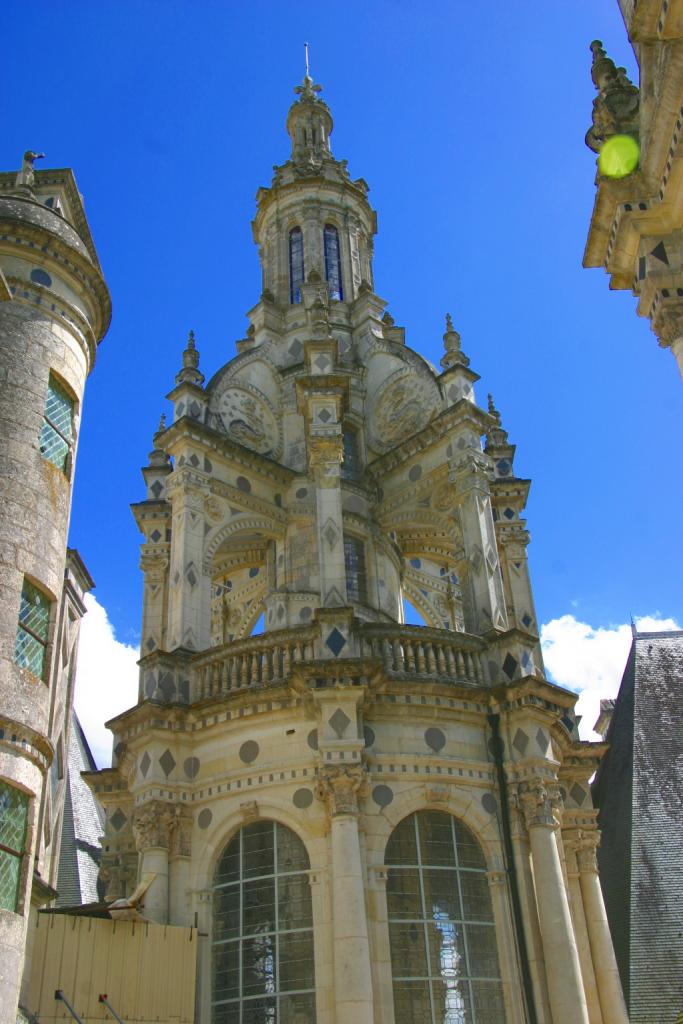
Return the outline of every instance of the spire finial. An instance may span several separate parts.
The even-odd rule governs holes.
[[[166,429],[166,415],[162,411],[160,418],[159,425],[156,433],[158,434],[162,432]]]
[[[195,339],[195,335],[193,330],[189,330],[188,337],[187,345],[187,349],[191,351],[195,351],[196,349]]]
[[[305,77],[310,79],[309,56],[309,46],[308,42],[304,42],[305,60]]]
[[[182,368],[180,372],[176,377],[176,383],[190,383],[200,386],[203,384],[204,378],[198,369],[199,363],[199,353],[196,346],[195,335],[193,329],[188,332],[187,343],[182,355]]]
[[[454,328],[453,327],[453,323],[451,314],[447,312],[446,317],[446,332],[452,332]]]

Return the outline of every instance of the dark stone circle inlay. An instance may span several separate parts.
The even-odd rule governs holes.
[[[368,726],[364,726],[363,730],[363,734],[366,748],[369,748],[373,746],[375,742],[375,734],[372,728]]]
[[[200,766],[200,760],[196,757],[192,756],[185,759],[183,766],[184,773],[189,779],[193,779],[197,776]]]
[[[427,745],[429,747],[437,753],[442,750],[446,742],[446,737],[442,730],[435,727],[430,727],[425,731],[424,738]]]
[[[197,819],[199,828],[204,829],[208,828],[212,821],[213,816],[211,810],[205,807],[199,814]]]
[[[252,740],[249,740],[242,744],[239,750],[239,756],[243,763],[252,763],[258,756],[260,748],[257,742]]]
[[[381,784],[374,787],[372,791],[372,797],[374,801],[379,807],[383,808],[389,805],[393,801],[394,795],[392,790],[388,785]]]
[[[300,809],[306,809],[313,803],[313,793],[308,788],[299,788],[293,795],[292,799],[295,806]]]
[[[318,750],[318,733],[317,729],[312,729],[309,733],[307,737],[307,742],[309,746],[312,750]]]
[[[498,809],[498,804],[492,793],[484,793],[481,799],[482,806],[485,811],[490,814],[495,814]]]

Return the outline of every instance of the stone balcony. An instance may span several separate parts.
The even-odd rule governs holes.
[[[354,630],[354,658],[316,659],[316,642],[319,632],[314,625],[272,632],[229,643],[194,656],[192,662],[194,701],[222,698],[239,691],[283,685],[295,675],[342,675],[354,664],[353,675],[357,675],[361,664],[366,663],[364,675],[371,676],[379,672],[389,679],[437,682],[460,687],[479,688],[488,684],[486,664],[483,654],[487,646],[481,638],[469,634],[416,626],[371,623],[357,624]]]

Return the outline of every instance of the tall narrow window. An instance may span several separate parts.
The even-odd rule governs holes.
[[[26,839],[28,808],[28,795],[15,788],[0,781],[0,907],[16,913],[18,907],[22,860]]]
[[[290,231],[289,238],[290,287],[290,300],[291,304],[297,304],[301,302],[301,285],[304,280],[304,257],[303,234],[300,228],[296,227]]]
[[[47,596],[25,578],[22,590],[14,658],[18,665],[29,670],[35,675],[42,678],[45,670],[45,659],[48,637],[50,609],[50,602]]]
[[[43,425],[40,434],[40,451],[44,457],[64,472],[68,472],[68,461],[74,438],[73,427],[74,400],[51,374],[49,378]]]
[[[347,594],[349,600],[364,604],[367,603],[367,589],[365,555],[365,547],[362,540],[353,536],[344,534],[344,553],[346,574]]]
[[[343,293],[339,237],[337,228],[332,225],[326,225],[324,229],[324,241],[325,271],[326,279],[329,285],[329,292],[331,300],[343,301]]]
[[[258,821],[241,829],[225,848],[216,868],[213,893],[212,978],[212,1024],[295,1024],[299,1021],[314,1021],[316,1017],[311,896],[308,874],[309,860],[302,842],[291,830],[274,821]]]
[[[349,480],[357,480],[360,475],[360,460],[359,453],[358,432],[345,424],[343,428],[343,461],[341,465],[341,478]]]
[[[417,1020],[429,1024],[501,1024],[505,1019],[492,908],[484,858],[476,838],[462,823],[444,812],[415,812],[401,822],[393,832],[386,849],[388,912],[396,1024],[412,1024]]]

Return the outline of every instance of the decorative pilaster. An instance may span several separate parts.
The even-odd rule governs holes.
[[[210,615],[201,613],[208,610],[210,594],[202,592],[209,587],[203,576],[203,558],[205,490],[199,483],[187,478],[187,466],[174,474],[174,483],[170,494],[172,505],[172,535],[168,626],[169,647],[197,650],[209,645]]]
[[[558,785],[542,777],[533,777],[517,784],[517,800],[524,817],[529,834],[540,925],[553,1024],[589,1024],[589,1020],[578,954],[555,833],[558,826],[555,809],[559,801]]]
[[[467,626],[470,631],[484,634],[493,629],[503,632],[508,626],[491,506],[489,480],[489,460],[482,452],[468,446],[455,460],[455,464],[449,475],[449,480],[455,484],[455,499],[458,510],[465,549],[468,558],[471,590],[471,610],[474,621]]]
[[[503,991],[506,1019],[511,1024],[524,1024],[525,1018],[523,1002],[521,996],[521,987],[518,982],[519,972],[509,897],[507,872],[503,870],[490,870],[486,875],[489,886],[496,931],[498,955],[503,985]]]
[[[595,972],[603,1022],[607,1024],[628,1024],[628,1018],[598,875],[596,852],[601,836],[596,829],[580,831],[576,844],[576,854],[583,905]]]
[[[173,833],[177,825],[176,808],[171,804],[157,800],[152,800],[137,809],[133,817],[132,826],[136,846],[141,857],[140,872],[141,881],[147,876],[153,877],[145,896],[144,904],[146,917],[161,924],[168,923],[169,887],[169,854]]]
[[[374,1024],[373,995],[364,880],[358,825],[358,797],[365,785],[365,771],[361,765],[324,765],[319,769],[318,796],[325,801],[330,818],[331,844],[334,957],[335,1015],[336,1024]]]

